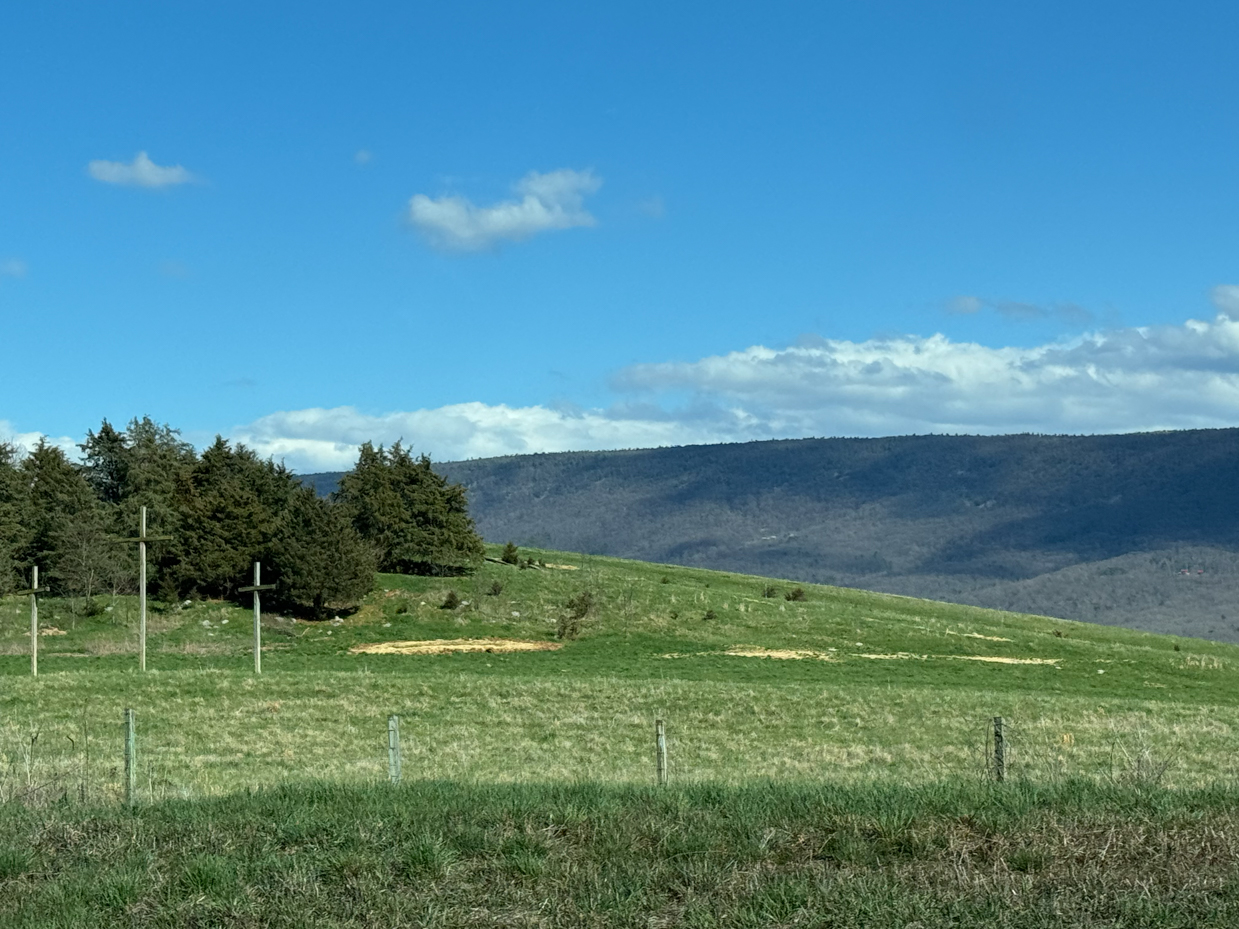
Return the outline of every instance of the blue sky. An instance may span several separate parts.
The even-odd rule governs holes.
[[[102,421],[148,414],[201,443],[220,431],[307,470],[347,466],[358,441],[402,438],[437,458],[794,436],[953,432],[1082,432],[1239,424],[1239,137],[1239,73],[1232,64],[1239,14],[1232,4],[692,4],[251,4],[219,3],[9,5],[0,22],[0,437],[73,441]]]

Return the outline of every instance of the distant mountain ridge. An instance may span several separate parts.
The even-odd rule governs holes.
[[[472,513],[486,539],[835,584],[1239,642],[1239,428],[1100,436],[915,436],[869,439],[804,439],[625,451],[540,454],[443,463],[435,469],[467,487]],[[322,493],[331,492],[339,473],[303,476]]]

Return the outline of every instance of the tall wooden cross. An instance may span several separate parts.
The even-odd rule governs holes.
[[[140,511],[140,532],[137,538],[118,540],[123,543],[137,543],[139,547],[140,563],[139,596],[140,621],[139,634],[140,670],[144,672],[146,667],[147,584],[146,575],[146,546],[148,542],[165,541],[171,541],[171,536],[147,536],[147,506],[141,506]]]
[[[32,676],[37,676],[38,670],[38,626],[37,593],[47,592],[49,588],[39,586],[39,569],[37,565],[32,567],[31,578],[31,588],[26,591],[18,591],[17,595],[30,595],[30,616],[31,656],[31,670]]]
[[[253,567],[254,578],[252,586],[238,588],[238,592],[252,592],[254,621],[253,633],[254,669],[255,674],[261,674],[261,618],[260,591],[274,589],[276,584],[261,584],[261,567],[260,562],[256,561]]]

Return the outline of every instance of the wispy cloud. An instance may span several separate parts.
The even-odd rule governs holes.
[[[479,251],[491,248],[503,241],[522,241],[542,232],[596,225],[596,220],[584,207],[584,198],[600,188],[602,181],[590,171],[562,169],[546,173],[530,172],[513,187],[518,199],[506,200],[487,206],[477,206],[459,195],[433,198],[418,193],[409,200],[408,221],[436,247],[454,251]]]
[[[440,460],[574,449],[603,449],[832,435],[868,436],[919,433],[1100,433],[1239,425],[1239,322],[1222,312],[1211,320],[1189,320],[1180,325],[1106,330],[1030,348],[992,347],[935,336],[905,336],[856,342],[813,337],[787,348],[756,347],[695,361],[640,364],[618,371],[611,382],[620,401],[609,407],[588,410],[463,403],[434,409],[368,414],[349,407],[279,412],[234,432],[239,438],[304,470],[349,467],[359,442],[403,439]]]
[[[185,168],[179,165],[168,167],[159,165],[153,162],[145,151],[140,151],[130,163],[101,160],[91,161],[88,166],[88,172],[92,178],[105,183],[126,186],[133,186],[149,188],[160,188],[189,183],[197,180],[196,176]]]
[[[1018,301],[984,298],[973,295],[960,295],[947,302],[946,311],[953,315],[973,315],[984,310],[990,310],[1011,321],[1029,321],[1055,319],[1074,325],[1086,325],[1094,321],[1094,316],[1088,310],[1073,303],[1062,303],[1043,305]]]
[[[361,149],[354,153],[353,159],[355,163],[360,166],[364,166],[371,162],[373,157],[371,152],[366,149]]]
[[[15,258],[0,259],[0,277],[21,278],[25,276],[28,270],[27,265],[22,259]]]

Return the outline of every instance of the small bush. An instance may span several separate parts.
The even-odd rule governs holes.
[[[806,594],[803,588],[797,587],[792,590],[787,592],[784,596],[787,601],[798,602],[802,602],[807,600]]]
[[[671,610],[669,615],[672,620],[676,620],[679,618],[679,614],[677,610]]]
[[[765,598],[775,598],[778,593],[777,589],[774,585],[770,584],[763,587],[762,596]]]
[[[709,622],[715,621],[717,618],[717,613],[712,609],[708,609],[703,616],[703,620]]]
[[[557,627],[557,637],[563,640],[569,640],[577,638],[583,630],[586,618],[595,608],[595,598],[591,591],[585,590],[570,598],[565,605],[566,611],[559,621]]]
[[[446,610],[456,610],[461,604],[461,599],[455,590],[449,590],[441,607]]]
[[[506,564],[517,565],[520,561],[519,550],[513,542],[509,541],[505,544],[500,560]]]
[[[670,582],[668,577],[665,575],[663,575],[660,580],[660,584],[667,584]]]
[[[496,580],[492,582],[492,583],[487,593],[490,596],[499,596],[503,590],[503,585],[500,581]]]
[[[404,615],[409,613],[410,609],[408,603],[403,603],[398,606],[396,611],[397,615]]]

